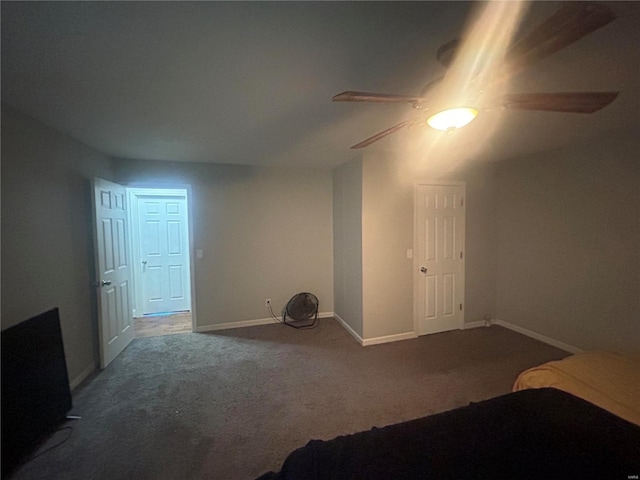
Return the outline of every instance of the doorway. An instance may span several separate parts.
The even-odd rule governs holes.
[[[193,331],[192,304],[192,287],[188,193],[186,189],[128,188],[127,192],[129,200],[129,221],[131,234],[132,270],[132,281],[134,297],[133,310],[136,337],[166,335]]]
[[[414,257],[414,294],[415,330],[418,335],[422,335],[463,328],[464,324],[465,258],[465,184],[461,182],[418,182],[415,189],[414,249],[416,253]]]

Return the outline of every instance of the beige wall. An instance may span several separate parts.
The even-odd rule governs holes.
[[[334,284],[334,312],[347,323],[354,332],[362,338],[363,334],[363,302],[362,298],[363,286],[362,255],[362,161],[360,157],[347,162],[335,169],[333,173],[333,240]]]
[[[466,219],[465,246],[466,250],[465,263],[465,323],[483,321],[486,314],[494,318],[496,310],[496,278],[497,260],[499,253],[496,243],[497,239],[497,217],[496,213],[497,185],[494,166],[480,164],[462,168],[458,174],[451,175],[450,180],[459,179],[466,182]]]
[[[501,164],[498,177],[499,189],[497,214],[499,219],[497,286],[497,318],[504,320],[582,349],[638,350],[640,346],[640,202],[640,141],[635,133],[608,136],[580,149],[558,151]]]
[[[109,179],[113,176],[110,159],[83,144],[17,112],[3,103],[2,111],[2,329],[6,328],[54,307],[59,307],[63,337],[69,376],[72,381],[92,369],[97,359],[97,319],[94,288],[90,286],[94,279],[94,269],[90,177],[98,176]]]
[[[313,292],[319,299],[321,312],[333,312],[332,209],[332,175],[330,170],[264,168],[179,162],[157,162],[114,159],[116,181],[125,184],[143,186],[178,186],[191,185],[194,248],[203,250],[203,258],[195,260],[196,311],[198,327],[267,318],[269,314],[265,307],[265,298],[271,298],[276,316],[293,294],[303,291]]]
[[[364,155],[363,174],[362,225],[364,338],[368,339],[410,332],[414,332],[413,307],[413,260],[406,258],[406,250],[413,247],[413,183],[410,178],[403,177],[403,169],[398,168],[399,159],[391,157],[387,154],[369,153]]]
[[[97,309],[94,289],[90,285],[94,280],[93,235],[90,180],[93,176],[148,185],[192,185],[195,247],[204,249],[204,257],[195,264],[199,325],[267,318],[264,298],[271,298],[277,315],[289,297],[300,291],[311,291],[319,297],[321,311],[333,312],[332,255],[332,174],[327,170],[232,167],[216,165],[113,160],[3,104],[2,114],[2,329],[56,306],[60,308],[63,335],[70,379],[79,379],[93,369],[98,360]]]
[[[495,311],[496,285],[496,227],[495,210],[496,188],[494,171],[491,165],[459,162],[455,170],[442,165],[436,168],[424,167],[425,161],[416,161],[414,156],[379,152],[366,152],[363,156],[360,173],[352,168],[351,175],[361,175],[360,182],[352,181],[348,184],[335,182],[345,176],[346,163],[334,171],[334,193],[338,199],[350,194],[355,204],[361,191],[361,232],[353,230],[348,234],[361,243],[361,298],[356,292],[336,302],[336,312],[350,308],[362,311],[362,339],[367,340],[414,332],[413,302],[413,260],[406,257],[407,249],[413,249],[414,185],[417,180],[456,180],[466,182],[467,199],[466,230],[466,268],[465,323],[482,321],[485,315],[493,315]],[[334,280],[337,291],[341,288],[342,279],[337,274]],[[357,209],[354,209],[352,225],[357,224]],[[341,253],[337,249],[334,258],[339,263]],[[354,242],[351,247],[354,251],[358,248]],[[334,197],[334,213],[337,201]],[[340,228],[337,221],[334,228]]]
[[[96,364],[97,344],[95,293],[89,284],[94,280],[90,188],[89,179],[94,176],[144,186],[192,186],[194,246],[205,252],[195,265],[198,324],[203,327],[268,317],[263,300],[271,297],[276,311],[297,291],[311,291],[319,297],[321,312],[336,311],[363,340],[413,331],[413,261],[406,258],[406,248],[413,248],[413,196],[415,180],[458,180],[467,182],[465,322],[481,321],[487,314],[583,349],[633,350],[640,346],[640,167],[637,157],[640,145],[637,137],[622,133],[580,148],[491,165],[466,163],[447,173],[414,168],[412,158],[384,153],[367,153],[333,170],[282,169],[169,162],[114,160],[4,105],[2,111],[2,329],[55,306],[59,306],[70,378],[79,378]]]
[[[640,212],[640,163],[637,158],[640,147],[637,137],[622,132],[581,148],[548,153],[527,159],[513,159],[497,164],[462,161],[448,173],[442,163],[431,170],[412,157],[383,153],[364,153],[362,171],[363,339],[367,339],[410,332],[413,328],[413,286],[412,261],[406,258],[406,249],[413,245],[413,185],[416,180],[457,180],[466,182],[466,248],[465,323],[482,321],[486,314],[582,349],[638,350],[640,343]]]

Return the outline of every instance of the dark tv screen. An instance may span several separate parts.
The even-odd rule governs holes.
[[[72,406],[72,401],[62,338],[58,308],[55,308],[7,329],[1,332],[1,424],[2,474],[3,478],[18,466],[48,434],[50,434],[65,417]]]

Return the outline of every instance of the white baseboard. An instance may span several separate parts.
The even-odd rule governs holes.
[[[532,338],[555,347],[573,354],[585,352],[583,350],[576,347],[525,328],[499,319],[492,319],[490,324],[495,324]]]
[[[358,333],[353,330],[351,326],[346,323],[338,314],[334,312],[334,318],[349,332],[360,345],[363,345],[364,340],[362,338]]]
[[[87,366],[80,374],[70,381],[70,389],[73,390],[81,384],[96,368],[95,364],[92,363]]]
[[[393,342],[412,339],[418,338],[418,335],[414,331],[398,334],[394,334],[385,336],[369,338],[363,340],[363,346],[368,346],[373,345]]]
[[[483,327],[487,326],[485,322],[483,321],[476,321],[474,322],[465,323],[462,329],[469,329]]]
[[[334,313],[334,317],[362,346],[367,346],[386,343],[417,338],[417,334],[413,331],[404,333],[364,339],[347,324],[338,314]]]
[[[261,319],[247,320],[241,321],[207,325],[197,326],[195,330],[196,332],[201,333],[212,331],[222,330],[247,327],[278,323],[272,318],[263,318]]]
[[[271,324],[277,324],[276,320],[270,317],[265,318],[230,322],[200,326],[196,327],[195,332],[202,333],[212,331],[222,330],[255,326]],[[333,312],[322,312],[318,314],[318,318],[329,318],[334,316]],[[278,320],[282,322],[282,317],[278,315]]]

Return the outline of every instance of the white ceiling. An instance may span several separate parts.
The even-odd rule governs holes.
[[[347,89],[417,95],[424,84],[445,73],[435,59],[436,48],[463,33],[471,5],[461,2],[2,2],[2,101],[114,157],[238,164],[331,167],[357,155],[349,146],[412,115],[411,106],[330,102],[332,96]],[[640,2],[606,2],[619,15],[615,21],[514,78],[508,88],[512,91],[622,91],[615,103],[592,115],[512,111],[487,113],[446,141],[479,157],[496,158],[515,157],[585,141],[608,131],[640,126]],[[404,131],[367,148],[392,149],[412,144],[426,150],[441,137],[434,130]],[[523,28],[551,13],[559,5],[540,1],[532,5],[523,23]]]

